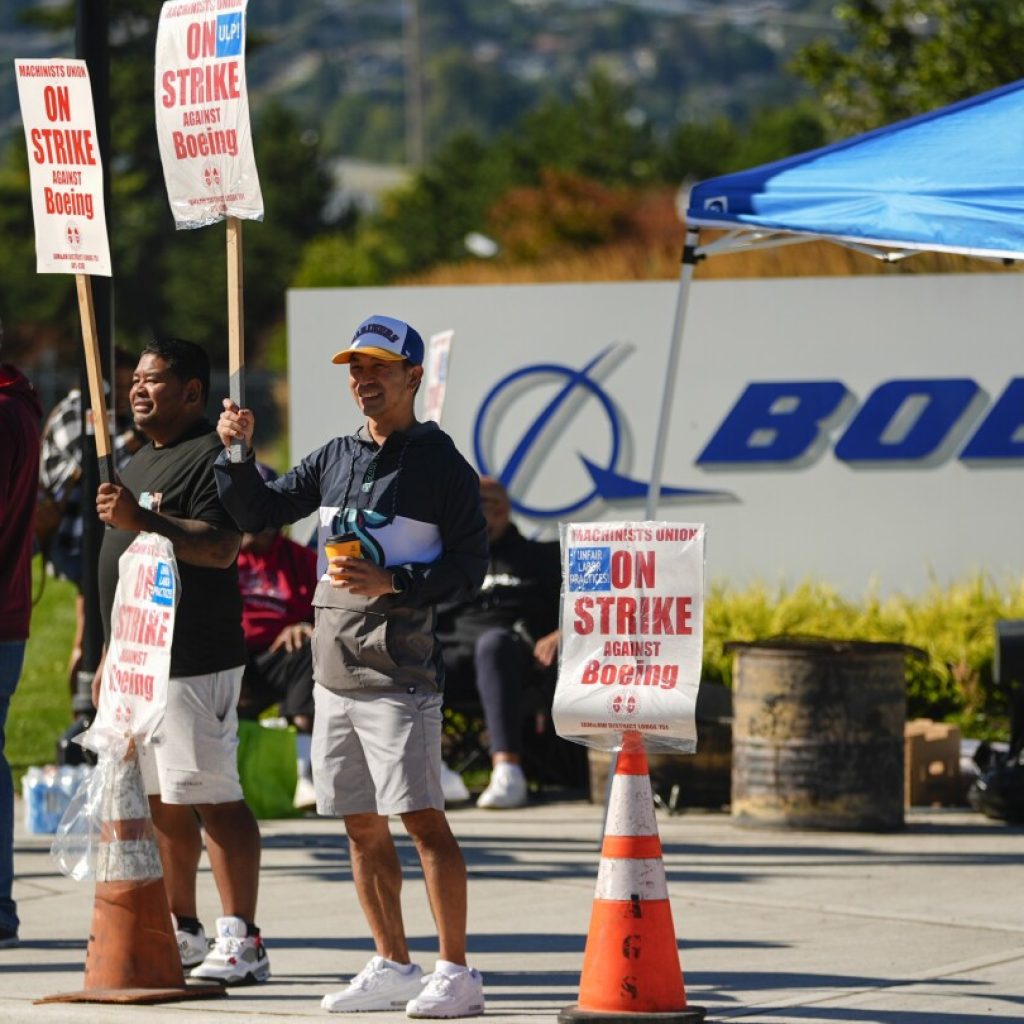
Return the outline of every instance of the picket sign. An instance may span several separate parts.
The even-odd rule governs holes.
[[[560,737],[608,752],[621,747],[623,732],[641,733],[648,751],[694,752],[696,745],[695,709],[703,651],[704,577],[704,525],[647,521],[635,522],[564,523],[560,525],[563,576],[559,670],[553,705],[553,722]]]
[[[431,335],[427,344],[424,362],[422,420],[441,424],[451,362],[451,353],[454,331],[448,330]]]
[[[240,408],[245,406],[243,292],[242,219],[263,221],[264,207],[253,150],[245,70],[245,44],[248,0],[168,0],[162,6],[158,26],[155,61],[155,106],[158,143],[169,201],[177,229],[205,227],[226,218],[226,248],[228,319],[229,396]],[[246,454],[241,443],[230,446],[231,461],[240,463]]]
[[[195,228],[211,225],[227,217],[263,220],[263,202],[253,151],[245,73],[245,29],[247,0],[220,0],[216,6],[191,0],[169,0],[162,5],[158,26],[155,59],[155,112],[159,150],[172,214],[177,228]]]
[[[103,751],[131,736],[138,743],[150,743],[165,713],[176,608],[180,587],[172,541],[155,533],[140,533],[119,559],[119,575],[111,615],[111,632],[104,664],[96,717],[87,735],[86,745],[95,750]]]
[[[91,281],[91,275],[112,276],[105,212],[103,171],[87,64],[79,59],[15,60],[17,85],[28,154],[38,273],[75,273],[92,415],[96,425],[95,438],[101,482],[113,480],[113,457],[103,385]]]
[[[27,147],[37,258],[37,273],[77,273],[111,277],[111,265],[105,215],[103,175],[88,69],[84,61],[63,59],[29,60],[15,60],[17,86]]]

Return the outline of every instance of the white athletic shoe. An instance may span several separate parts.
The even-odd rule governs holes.
[[[528,792],[527,781],[520,765],[508,762],[499,762],[494,767],[489,784],[477,800],[477,807],[487,809],[510,809],[525,806],[528,801]]]
[[[481,975],[476,969],[445,964],[439,961],[434,972],[423,979],[423,988],[419,995],[409,1001],[406,1007],[406,1015],[411,1018],[456,1018],[483,1015],[485,1007]]]
[[[405,974],[393,963],[379,956],[374,956],[368,963],[349,983],[345,989],[323,996],[321,1007],[330,1012],[384,1011],[404,1007],[410,999],[421,991],[423,974],[421,968],[414,964],[408,965]]]
[[[316,795],[314,785],[311,779],[303,776],[299,776],[294,796],[293,804],[296,809],[315,809],[316,805]]]
[[[232,916],[217,918],[217,936],[203,962],[191,971],[191,977],[216,981],[228,986],[252,984],[266,981],[270,975],[269,961],[261,937],[248,935],[245,921],[241,918]]]
[[[183,968],[191,968],[201,964],[209,952],[210,948],[209,942],[201,925],[198,933],[194,934],[184,929],[175,928],[175,935]]]
[[[461,776],[442,761],[441,766],[441,783],[446,804],[466,802],[470,799],[470,794]]]

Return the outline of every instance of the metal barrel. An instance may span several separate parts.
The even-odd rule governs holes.
[[[734,653],[734,705],[731,813],[738,824],[849,831],[891,831],[903,827],[905,688],[905,657],[911,649],[899,644],[803,639],[780,639],[728,645]]]

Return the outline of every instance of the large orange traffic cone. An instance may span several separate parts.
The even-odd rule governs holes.
[[[86,956],[83,991],[49,996],[36,1002],[155,1003],[226,995],[224,988],[217,984],[186,985],[162,875],[162,869],[141,772],[133,747],[126,760],[102,766],[99,770],[106,771],[101,798],[101,828],[97,853],[94,910]]]
[[[702,1022],[706,1012],[705,1008],[688,1005],[679,960],[646,756],[641,735],[625,732],[611,787],[597,885],[585,951],[578,1003],[559,1012],[559,1022],[592,1022],[646,1019],[669,1022]]]

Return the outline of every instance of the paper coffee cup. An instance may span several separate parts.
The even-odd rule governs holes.
[[[350,557],[357,558],[362,557],[361,541],[353,532],[328,537],[325,543],[325,552],[328,559],[336,557]]]

